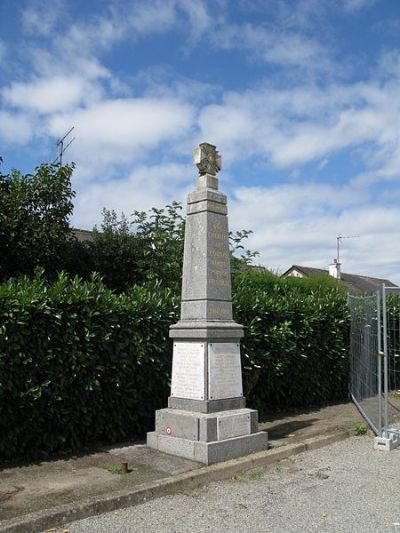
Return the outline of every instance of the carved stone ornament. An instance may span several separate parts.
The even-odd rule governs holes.
[[[215,175],[221,170],[221,157],[217,150],[215,146],[208,143],[202,143],[194,149],[193,156],[194,163],[195,163],[199,170],[200,175],[208,174]]]

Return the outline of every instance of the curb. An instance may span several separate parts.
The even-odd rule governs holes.
[[[230,478],[236,473],[271,464],[305,451],[315,450],[342,440],[352,436],[353,431],[344,429],[326,435],[310,438],[302,442],[274,448],[214,465],[204,467],[194,471],[185,473],[144,484],[133,490],[114,492],[109,496],[92,497],[80,503],[65,504],[54,508],[28,514],[18,518],[14,518],[0,523],[0,533],[37,533],[44,530],[103,513],[139,504],[152,499],[182,491],[194,489],[209,483]]]

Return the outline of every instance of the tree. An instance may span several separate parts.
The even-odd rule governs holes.
[[[175,201],[161,209],[153,208],[148,212],[133,211],[133,223],[138,241],[142,252],[138,265],[145,280],[160,280],[166,285],[176,289],[180,289],[183,258],[185,220],[181,213],[182,205]]]
[[[67,165],[43,164],[36,168],[34,174],[23,175],[15,169],[8,175],[0,174],[0,279],[5,279],[22,274],[32,274],[36,267],[41,266],[50,276],[63,267],[67,244],[73,236],[68,221],[73,211],[73,205],[72,200],[75,194],[71,187],[71,177],[74,165]]]
[[[91,241],[81,242],[76,239],[69,225],[69,218],[73,211],[73,199],[75,194],[71,187],[71,177],[74,166],[43,164],[38,167],[34,174],[23,175],[15,170],[9,175],[0,174],[0,280],[24,274],[31,274],[40,266],[48,277],[53,277],[60,269],[88,280],[92,271],[96,271],[102,276],[107,286],[119,292],[123,292],[133,285],[149,282],[157,282],[179,293],[181,285],[185,221],[182,215],[182,205],[174,201],[163,209],[152,208],[149,212],[135,211],[129,220],[123,213],[119,219],[115,211],[103,209],[103,222],[99,230],[95,227]],[[232,259],[232,271],[234,275],[248,265],[255,254],[244,250],[242,243],[250,232],[244,230],[231,235],[231,253],[241,253],[241,257]]]
[[[180,287],[180,279],[182,266],[183,246],[184,220],[180,213],[182,206],[174,202],[162,209],[153,208],[147,213],[143,211],[134,211],[130,221],[123,212],[119,218],[114,210],[103,209],[103,221],[100,228],[94,227],[92,240],[86,242],[85,246],[90,258],[91,269],[100,273],[107,286],[119,292],[125,291],[134,284],[142,284],[148,281],[156,281],[174,289]],[[85,278],[89,272],[80,272]]]
[[[80,272],[87,278],[91,271],[96,271],[102,276],[104,283],[109,287],[121,293],[131,286],[145,281],[138,265],[143,250],[140,250],[139,244],[135,236],[130,229],[132,225],[124,214],[119,218],[114,210],[103,209],[103,221],[100,228],[94,228],[91,240],[81,244],[87,250],[86,273]],[[88,264],[90,267],[88,271]]]
[[[231,272],[233,277],[235,277],[252,266],[254,259],[259,256],[259,252],[246,249],[242,243],[253,233],[251,230],[239,230],[234,233],[232,232],[229,233],[231,257]],[[240,254],[239,256],[234,254]]]

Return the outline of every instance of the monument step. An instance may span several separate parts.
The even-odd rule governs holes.
[[[262,431],[253,434],[236,437],[221,441],[204,442],[200,441],[195,441],[182,438],[162,435],[155,432],[151,432],[147,434],[147,445],[151,448],[156,449],[165,453],[182,457],[208,465],[211,464],[236,458],[245,455],[258,452],[266,449],[268,445],[268,434]]]

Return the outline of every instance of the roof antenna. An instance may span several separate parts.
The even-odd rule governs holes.
[[[342,240],[343,239],[358,238],[361,236],[359,235],[344,235],[340,234],[336,237],[337,243],[337,263],[340,264],[340,244]]]
[[[58,160],[61,167],[62,166],[62,162],[63,154],[75,139],[75,137],[73,137],[68,143],[68,140],[66,141],[67,138],[71,133],[74,129],[74,125],[62,138],[57,141],[57,147],[59,147],[59,154],[55,161],[54,162],[55,164]],[[65,142],[67,142],[66,146]]]

